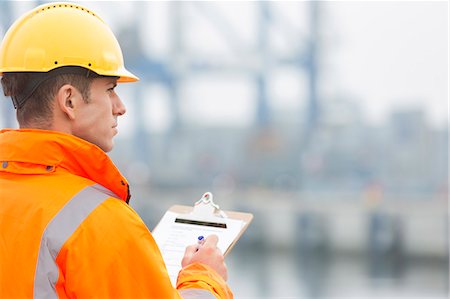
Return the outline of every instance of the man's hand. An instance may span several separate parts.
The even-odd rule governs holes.
[[[224,261],[224,257],[222,253],[217,246],[218,241],[218,237],[215,235],[209,235],[205,240],[203,244],[197,244],[189,246],[186,248],[184,256],[182,260],[182,268],[190,264],[198,262],[206,265],[210,267],[216,271],[226,281],[228,276],[227,271],[226,265]]]

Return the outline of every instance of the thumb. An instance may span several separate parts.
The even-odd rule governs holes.
[[[206,238],[204,243],[203,246],[208,247],[216,247],[218,242],[218,236],[213,234]]]

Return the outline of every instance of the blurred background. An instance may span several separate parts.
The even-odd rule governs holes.
[[[214,194],[216,202],[225,210],[237,210],[254,213],[254,221],[227,258],[230,275],[229,284],[238,298],[449,298],[448,165],[449,1],[352,1],[273,1],[212,1],[153,2],[147,1],[87,1],[81,3],[98,13],[111,27],[119,39],[127,67],[141,78],[140,83],[119,85],[118,92],[129,110],[119,121],[119,133],[111,157],[132,184],[132,204],[151,230],[172,204],[191,204],[209,190]],[[0,1],[0,37],[18,16],[43,1]],[[0,127],[17,127],[12,103],[3,99],[0,103]]]

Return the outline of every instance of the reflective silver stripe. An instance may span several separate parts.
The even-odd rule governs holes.
[[[120,199],[120,197],[110,190],[106,188],[101,185],[97,184],[91,186],[90,187],[99,191],[105,194],[115,198]]]
[[[58,213],[48,224],[42,236],[39,252],[34,284],[34,298],[57,298],[56,290],[55,288],[59,273],[58,267],[56,263],[56,259],[62,246],[78,227],[95,208],[110,196],[104,192],[105,188],[99,185],[94,185],[85,188],[75,195]]]
[[[182,289],[184,290],[180,290],[179,293],[184,299],[217,299],[212,293],[206,290],[202,289]]]

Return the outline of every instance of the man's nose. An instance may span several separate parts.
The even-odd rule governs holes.
[[[114,104],[113,111],[114,115],[118,115],[120,116],[125,114],[126,112],[126,108],[122,101],[121,100],[119,96],[116,96],[116,98]]]

